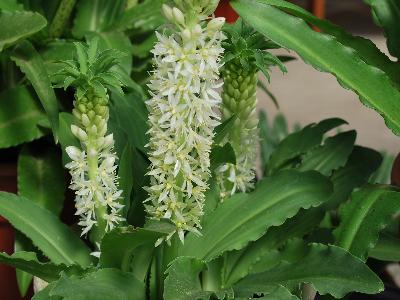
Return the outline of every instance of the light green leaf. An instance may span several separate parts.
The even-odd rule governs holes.
[[[394,133],[400,134],[400,120],[398,116],[400,112],[400,91],[395,88],[390,78],[381,70],[365,63],[354,50],[341,44],[333,37],[313,31],[303,20],[289,15],[271,6],[255,0],[236,0],[231,3],[240,16],[258,31],[281,46],[295,51],[307,62],[319,70],[331,73],[336,76],[341,85],[354,91],[359,95],[362,102],[369,107],[373,108],[382,115],[388,127],[392,129]]]
[[[8,12],[2,10],[0,13],[0,52],[5,48],[17,42],[22,39],[26,38],[39,31],[46,26],[47,22],[45,18],[41,15],[37,13],[33,12],[24,11]]]
[[[30,200],[5,192],[0,192],[0,215],[4,217],[18,230],[27,236],[53,263],[70,265],[76,263],[82,266],[87,266],[91,263],[90,250],[76,235],[53,214],[47,210],[42,208]]]
[[[62,264],[57,265],[49,262],[44,263],[39,261],[37,258],[36,253],[32,252],[19,251],[21,252],[16,252],[11,256],[5,253],[0,253],[0,263],[6,264],[38,277],[48,282],[56,280],[60,277],[60,273],[64,271],[70,274],[79,274],[83,273],[83,269],[76,265],[67,266]]]
[[[25,146],[20,153],[18,161],[18,194],[21,196],[30,200],[54,213],[55,215],[59,215],[62,209],[64,200],[65,187],[64,170],[57,149],[53,147],[37,150],[32,147]]]
[[[388,186],[371,185],[365,187],[360,190],[353,193],[350,201],[344,204],[340,209],[339,214],[341,221],[339,226],[335,229],[334,233],[337,245],[349,251],[354,255],[363,259],[367,259],[367,254],[370,248],[374,247],[378,240],[380,231],[392,220],[392,217],[400,211],[400,193]]]
[[[320,204],[332,193],[332,186],[329,180],[315,171],[302,173],[294,170],[286,170],[259,182],[254,191],[248,194],[237,194],[227,199],[213,212],[205,219],[200,238],[192,233],[186,237],[184,245],[181,250],[181,255],[193,256],[200,259],[211,260],[226,251],[243,248],[250,242],[256,240],[262,236],[269,227],[281,225],[288,218],[292,217],[302,208],[309,208]]]
[[[300,165],[299,170],[304,171],[311,170],[315,170],[321,173],[326,176],[330,176],[333,170],[335,170],[343,166],[346,162],[353,149],[356,136],[356,131],[348,131],[336,135],[332,137],[327,138],[323,145],[321,145],[311,150],[305,154]]]
[[[301,259],[292,263],[281,263],[280,265],[265,272],[248,276],[239,282],[235,287],[236,290],[242,287],[249,289],[253,288],[257,290],[261,289],[265,285],[279,284],[291,289],[296,287],[302,283],[311,283],[318,292],[323,295],[328,293],[337,298],[341,298],[350,292],[355,291],[367,294],[373,294],[384,290],[383,284],[377,275],[366,266],[361,260],[347,252],[341,248],[334,246],[329,246],[321,244],[311,244],[307,254]]]
[[[203,291],[199,278],[199,274],[205,267],[204,263],[194,258],[186,257],[179,257],[171,263],[170,267],[166,271],[167,276],[164,283],[164,300],[195,300],[199,299],[204,300],[208,300],[213,293],[209,291]]]
[[[400,239],[391,235],[386,234],[382,233],[379,238],[378,242],[376,243],[374,248],[370,249],[369,253],[369,257],[371,257],[379,260],[386,261],[396,262],[400,261]]]
[[[342,44],[356,50],[358,56],[366,63],[377,67],[389,75],[393,82],[399,85],[400,81],[399,64],[392,61],[370,40],[359,36],[354,36],[347,32],[342,28],[332,23],[325,19],[320,19],[308,11],[292,3],[282,0],[262,0],[262,2],[271,5],[291,14],[296,16],[317,27],[323,32],[333,36]],[[385,2],[379,0],[375,2]]]
[[[322,141],[323,135],[330,130],[346,123],[345,121],[337,118],[333,118],[331,119],[327,119],[322,121],[317,124],[311,124],[299,131],[289,135],[282,141],[271,155],[267,167],[270,175],[286,164],[300,155],[319,145]]]
[[[60,279],[48,287],[43,293],[59,299],[58,297],[62,297],[62,299],[87,300],[108,300],[113,299],[136,300],[145,300],[145,285],[136,278],[133,274],[110,268],[105,268],[84,275],[80,277],[76,276],[69,277],[62,275]],[[49,299],[34,296],[33,300],[40,299]]]
[[[0,148],[5,148],[28,142],[41,137],[45,133],[36,125],[47,118],[40,106],[38,102],[26,87],[20,86],[16,87],[5,91],[0,94],[0,103],[2,108],[0,111]]]
[[[395,0],[365,0],[365,2],[371,6],[373,14],[377,24],[383,28],[387,39],[387,44],[390,54],[400,59],[400,30],[398,24],[400,20],[400,3]]]
[[[52,128],[53,134],[57,141],[57,136],[59,123],[58,114],[58,102],[46,70],[43,60],[32,45],[28,42],[24,41],[15,48],[11,58],[20,68],[29,80],[34,88],[46,112]]]
[[[161,237],[167,234],[172,230],[168,223],[164,228],[160,227],[154,230],[153,229],[133,228],[132,226],[126,227],[119,227],[107,233],[102,240],[100,249],[101,249],[100,263],[102,267],[109,267],[120,268],[125,271],[129,270],[130,263],[134,252],[137,248],[146,244],[154,244]]]

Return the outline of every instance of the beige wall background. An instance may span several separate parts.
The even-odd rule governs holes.
[[[366,107],[360,102],[356,94],[341,87],[334,76],[317,71],[299,58],[295,61],[287,63],[288,73],[283,74],[277,69],[272,70],[270,89],[277,98],[280,106],[278,111],[270,99],[261,90],[258,92],[259,108],[266,110],[269,116],[273,116],[280,112],[285,115],[290,127],[298,121],[302,126],[325,118],[338,117],[345,119],[349,124],[346,128],[358,130],[357,143],[361,145],[371,147],[377,150],[384,150],[390,153],[397,154],[400,150],[400,138],[392,133],[386,126],[380,115],[373,110]],[[343,26],[354,33],[371,39],[382,51],[387,53],[386,43],[382,32],[374,26],[370,19],[369,10],[360,0],[348,1],[335,1],[341,5],[335,5],[333,1],[328,2],[328,18],[334,22]],[[279,52],[288,55],[287,51]],[[293,52],[289,54],[296,56]]]

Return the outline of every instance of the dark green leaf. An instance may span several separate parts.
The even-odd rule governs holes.
[[[58,115],[58,102],[48,76],[43,60],[32,45],[28,42],[24,41],[15,49],[11,58],[20,68],[29,80],[34,88],[48,116],[55,138],[57,139],[59,122]]]
[[[268,167],[269,174],[272,174],[289,161],[317,146],[321,143],[324,134],[330,130],[346,123],[345,121],[337,118],[333,118],[324,120],[317,124],[312,124],[297,132],[291,134],[284,139],[278,146],[274,152],[273,152],[267,165]]]
[[[215,131],[214,141],[213,139],[213,141],[215,145],[219,145],[225,138],[229,133],[236,119],[236,116],[232,116],[221,124],[216,127],[214,131]]]
[[[261,285],[257,288],[253,287],[254,286],[248,287],[241,287],[235,289],[235,299],[254,299],[253,296],[255,294],[261,294],[264,296],[260,298],[262,299],[285,300],[298,300],[299,298],[294,295],[292,295],[288,289],[280,285]]]
[[[40,107],[40,105],[26,87],[18,86],[17,87],[3,92],[0,95],[0,101],[2,108],[0,111],[0,148],[5,148],[17,145],[25,142],[29,142],[44,135],[44,132],[38,127],[38,123],[46,119],[46,116]]]
[[[32,201],[6,192],[0,192],[0,215],[4,217],[18,230],[27,236],[53,263],[70,265],[76,263],[82,266],[87,266],[91,263],[90,250],[77,236],[53,214],[47,210],[39,206]]]
[[[59,114],[59,141],[61,145],[62,151],[62,157],[63,163],[64,165],[70,161],[70,157],[66,154],[65,149],[66,147],[71,146],[80,147],[80,144],[77,138],[72,134],[71,130],[71,126],[74,121],[74,116],[69,113],[63,112]]]
[[[101,249],[100,264],[104,267],[109,267],[120,268],[125,271],[129,270],[130,263],[135,249],[148,243],[153,244],[161,237],[170,232],[171,227],[152,229],[147,228],[145,229],[141,228],[135,229],[132,227],[119,227],[105,234],[101,244]]]
[[[211,169],[215,170],[219,165],[227,163],[236,164],[236,158],[234,150],[231,145],[230,143],[227,143],[223,146],[214,146],[211,151],[210,157],[210,161]]]
[[[36,253],[32,252],[27,252],[22,251],[16,252],[10,256],[5,253],[0,253],[0,263],[6,264],[14,267],[24,271],[28,273],[38,277],[48,282],[50,282],[58,279],[60,276],[59,274],[63,271],[69,274],[80,274],[84,272],[79,266],[75,265],[68,266],[60,264],[58,265],[48,262],[44,263],[38,261]]]
[[[377,243],[374,248],[370,249],[369,253],[369,257],[384,261],[389,261],[396,262],[400,261],[400,239],[391,235],[383,234],[381,234]]]
[[[39,31],[46,26],[47,23],[45,18],[41,15],[37,13],[25,11],[7,12],[1,9],[0,14],[0,53],[4,47],[7,47],[15,43],[24,38],[26,38]]]
[[[119,188],[123,191],[123,195],[122,195],[124,199],[123,203],[124,207],[124,214],[126,218],[126,216],[129,210],[131,202],[131,194],[133,186],[133,175],[132,168],[134,168],[133,159],[132,146],[128,143],[127,143],[122,154],[120,158],[118,173],[119,181]]]
[[[386,186],[371,185],[353,193],[350,201],[344,204],[339,211],[339,215],[341,220],[340,224],[334,232],[337,245],[347,250],[356,256],[366,260],[369,249],[375,245],[379,237],[380,231],[391,221],[392,217],[400,211],[400,193],[393,190],[393,188]]]
[[[353,149],[356,136],[356,131],[348,131],[336,135],[332,137],[327,138],[323,145],[321,145],[311,150],[305,154],[300,165],[299,170],[304,171],[311,170],[315,170],[321,173],[326,176],[330,176],[332,172],[345,164],[347,160]]]
[[[57,281],[49,287],[46,293],[52,297],[56,296],[61,297],[64,299],[85,300],[108,300],[113,299],[136,300],[145,300],[145,285],[136,278],[133,274],[110,268],[105,268],[87,274],[81,277],[75,276],[68,277],[64,275]]]
[[[318,292],[323,295],[328,293],[337,298],[341,298],[349,292],[354,291],[369,294],[377,293],[384,290],[384,287],[378,276],[372,271],[360,260],[344,250],[335,246],[328,246],[321,244],[311,244],[308,253],[301,259],[292,263],[282,263],[278,266],[268,271],[258,274],[251,275],[245,278],[238,283],[235,289],[245,288],[259,290],[265,285],[280,284],[290,289],[294,288],[303,282],[311,283]]]
[[[181,250],[181,255],[189,255],[200,259],[211,260],[226,251],[243,248],[250,242],[256,240],[262,236],[269,227],[281,225],[286,219],[295,215],[300,208],[307,208],[321,204],[332,191],[331,183],[324,177],[316,172],[308,172],[302,173],[292,170],[281,172],[258,183],[256,190],[248,194],[237,194],[227,199],[213,212],[205,219],[201,237],[190,234],[185,238],[185,243]]]

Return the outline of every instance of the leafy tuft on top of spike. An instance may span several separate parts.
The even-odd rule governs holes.
[[[56,85],[56,87],[62,87],[65,89],[70,86],[76,87],[76,97],[79,99],[85,95],[89,91],[93,92],[103,98],[107,92],[107,88],[113,88],[122,93],[123,82],[118,73],[112,70],[112,67],[120,63],[120,58],[126,55],[117,49],[107,49],[101,52],[98,47],[98,38],[93,38],[86,44],[78,42],[74,43],[76,51],[76,59],[63,61],[59,62],[65,66],[57,75],[61,75],[61,79]]]
[[[279,46],[270,40],[266,39],[263,35],[257,32],[240,18],[233,24],[226,24],[223,28],[224,33],[228,38],[222,43],[225,50],[223,62],[226,64],[232,61],[239,63],[244,70],[248,71],[256,69],[260,70],[268,80],[270,79],[269,70],[269,66],[278,66],[283,73],[287,72],[287,69],[279,58],[265,50],[280,48]]]

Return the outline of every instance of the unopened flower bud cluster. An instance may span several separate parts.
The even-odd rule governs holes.
[[[219,123],[219,118],[215,109],[221,101],[217,89],[222,85],[218,81],[219,77],[220,59],[223,52],[221,45],[224,36],[220,30],[224,22],[224,18],[218,18],[207,21],[207,15],[199,14],[190,18],[176,7],[172,8],[164,4],[163,10],[166,17],[176,28],[173,33],[168,35],[157,33],[158,42],[152,51],[154,55],[155,70],[149,87],[152,98],[147,103],[149,110],[149,122],[151,126],[149,131],[150,141],[148,145],[151,164],[149,174],[151,178],[151,185],[146,189],[149,193],[146,208],[151,217],[158,219],[165,218],[170,219],[176,226],[176,230],[167,239],[177,232],[179,237],[183,242],[185,231],[197,232],[200,227],[200,218],[203,214],[204,194],[207,188],[207,182],[210,176],[210,162],[209,157],[213,136],[213,130]]]
[[[82,235],[86,234],[98,221],[99,217],[106,222],[106,231],[112,229],[119,221],[124,220],[118,215],[123,206],[119,203],[122,191],[118,190],[116,171],[116,157],[113,151],[114,140],[112,134],[106,135],[107,129],[107,124],[109,113],[107,105],[109,96],[103,97],[98,96],[94,93],[89,93],[79,99],[75,99],[73,113],[76,123],[70,127],[72,132],[80,141],[82,146],[82,150],[74,146],[67,147],[66,151],[72,161],[65,166],[69,169],[72,177],[71,188],[76,191],[75,205],[77,210],[75,214],[80,216],[80,220],[79,225],[83,227]],[[103,215],[96,215],[100,213]]]

